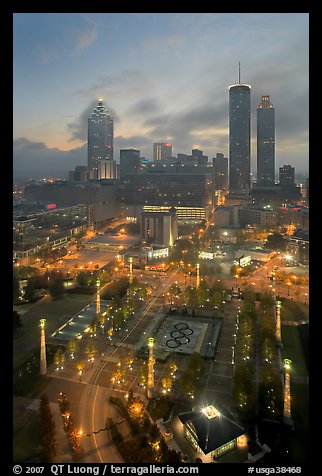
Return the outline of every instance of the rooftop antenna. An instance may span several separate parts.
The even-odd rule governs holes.
[[[238,80],[238,84],[242,84],[240,82],[240,61],[239,64],[239,71]]]

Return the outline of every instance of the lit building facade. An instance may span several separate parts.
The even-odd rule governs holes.
[[[100,178],[99,165],[100,161],[107,160],[113,161],[113,119],[103,104],[102,98],[100,99],[97,106],[93,111],[88,118],[88,170],[91,175],[91,178]]]
[[[172,144],[168,143],[153,143],[153,161],[155,161],[165,159],[172,157]]]
[[[184,435],[185,437],[196,452],[215,458],[219,458],[228,452],[233,450],[237,447],[239,438],[245,437],[245,430],[243,427],[229,419],[219,412],[213,405],[209,405],[201,410],[184,413],[178,415],[179,420],[182,422]]]
[[[257,109],[257,184],[261,186],[271,186],[275,184],[275,110],[270,100],[270,96],[262,96],[262,100]]]
[[[117,171],[116,162],[113,160],[100,160],[98,163],[98,178],[99,180],[110,179],[114,179],[118,178],[117,175]]]
[[[229,188],[230,192],[243,192],[248,193],[250,186],[250,128],[251,124],[250,113],[250,95],[251,89],[249,85],[241,84],[230,86],[229,91]]]
[[[171,247],[176,239],[178,238],[178,220],[175,211],[171,211],[167,212],[143,212],[141,218],[141,238],[150,244],[154,244],[166,247]]]
[[[142,211],[162,212],[169,211],[171,207],[175,207],[178,219],[184,221],[199,221],[208,218],[211,208],[211,182],[206,174],[154,173],[148,173],[146,174],[129,174],[124,179],[124,193],[125,213],[128,218],[135,217],[139,220]]]

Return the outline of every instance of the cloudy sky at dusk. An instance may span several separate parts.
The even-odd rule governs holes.
[[[14,178],[53,176],[67,177],[68,171],[76,165],[87,165],[87,117],[101,96],[114,118],[114,158],[119,162],[119,149],[131,147],[141,149],[141,155],[151,160],[153,142],[172,142],[174,155],[178,153],[191,153],[191,148],[201,148],[211,159],[218,151],[228,155],[228,87],[238,80],[238,61],[241,61],[241,82],[251,85],[252,119],[252,169],[256,171],[256,109],[262,95],[270,95],[276,111],[276,167],[290,163],[296,167],[296,172],[308,172],[308,57],[309,15],[305,13],[135,13],[74,13],[64,14],[20,13],[14,15],[13,99],[14,103]]]

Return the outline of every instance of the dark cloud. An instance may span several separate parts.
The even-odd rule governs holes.
[[[93,100],[81,113],[73,122],[67,124],[67,129],[71,136],[70,137],[69,142],[77,140],[87,141],[88,116],[92,113],[93,109],[97,106],[98,102],[97,100]],[[118,122],[119,118],[113,108],[112,108],[107,104],[103,102],[114,120],[114,124]]]
[[[132,115],[133,116],[145,116],[150,115],[159,111],[161,107],[159,102],[157,99],[153,98],[145,98],[141,100],[140,100],[134,104],[128,109],[128,113]]]
[[[86,165],[87,161],[87,149],[86,145],[66,151],[63,151],[57,148],[49,148],[44,143],[31,141],[25,138],[18,138],[13,141],[13,165],[14,179],[37,178],[49,176],[58,177],[68,177],[68,171],[73,169],[77,165]]]
[[[139,149],[143,147],[146,147],[147,143],[147,137],[145,136],[133,136],[129,137],[117,136],[114,139],[114,149],[117,150],[129,148],[132,148]],[[116,160],[118,159],[117,155],[113,158]]]
[[[119,74],[114,76],[108,75],[101,76],[97,81],[89,86],[90,87],[80,89],[75,92],[75,95],[79,95],[87,97],[96,97],[100,96],[105,97],[112,97],[116,95],[122,95],[141,94],[146,93],[151,86],[151,81],[140,70],[132,69],[121,71]]]

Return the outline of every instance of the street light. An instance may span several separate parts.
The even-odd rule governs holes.
[[[287,294],[289,297],[289,292],[291,284],[290,282],[287,283],[288,289],[288,294]]]

